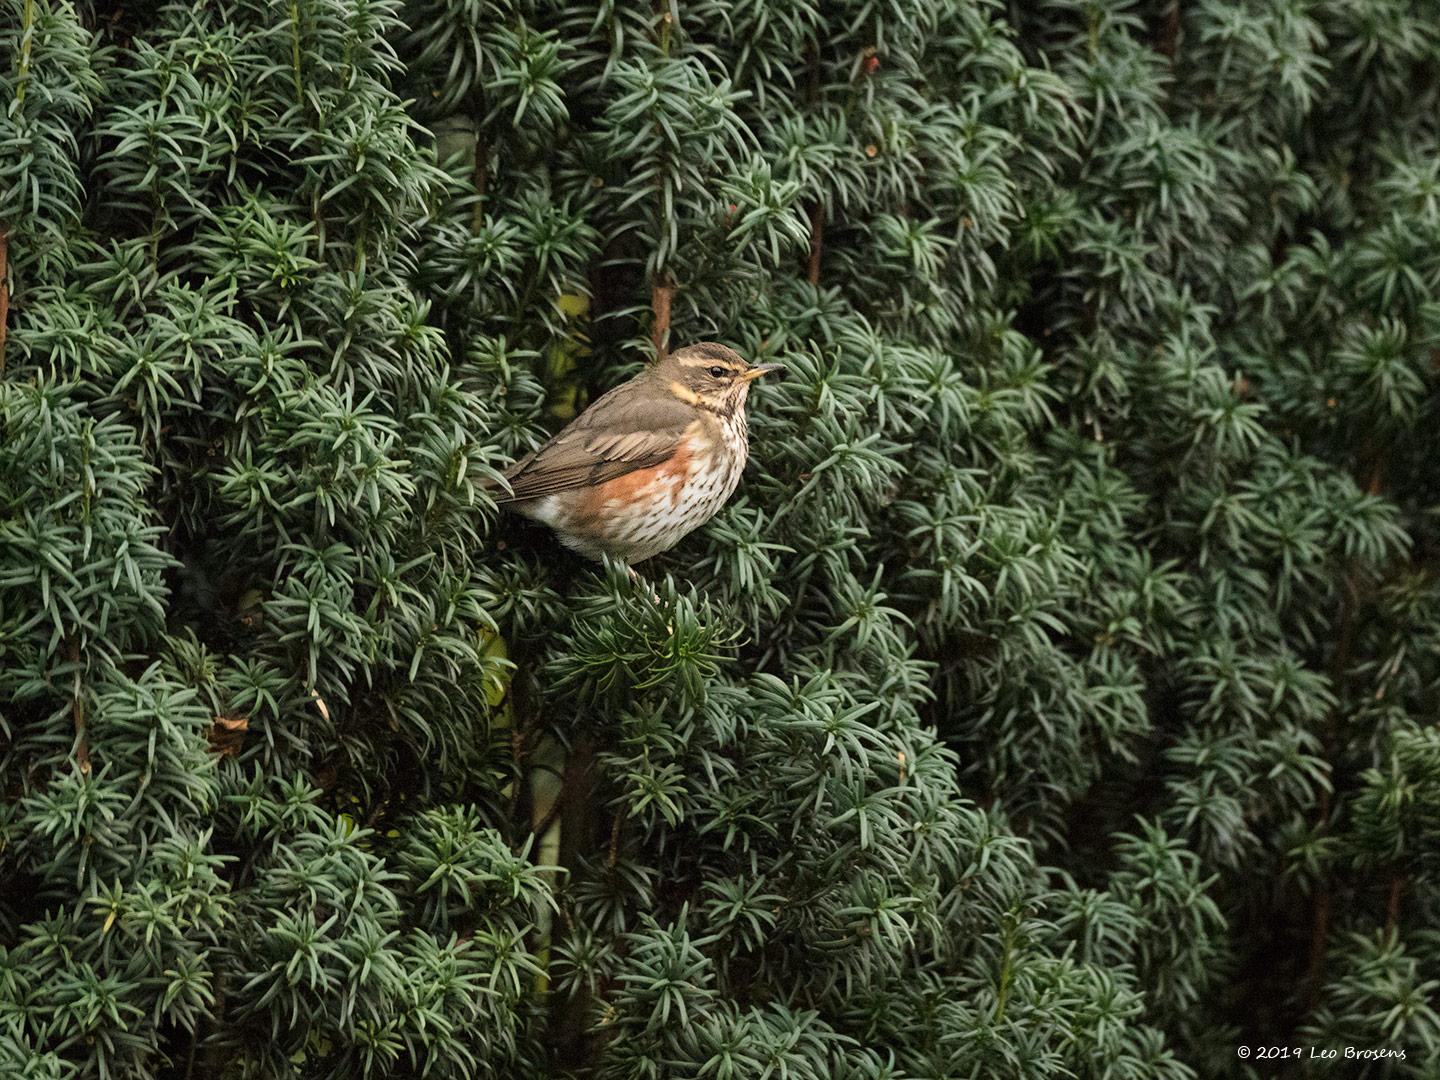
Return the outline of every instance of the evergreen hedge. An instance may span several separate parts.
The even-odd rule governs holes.
[[[7,1077],[1153,1078],[1295,1076],[1435,1077],[1440,1071],[1440,499],[1434,477],[1440,450],[1440,6],[1432,0],[1047,0],[1031,3],[880,0],[237,0],[197,3],[0,0],[0,1072]],[[752,395],[753,461],[738,495],[711,525],[643,569],[659,598],[496,512],[486,482],[656,350],[703,338],[788,365],[791,377]],[[1315,1046],[1335,1060],[1239,1060],[1238,1045]]]

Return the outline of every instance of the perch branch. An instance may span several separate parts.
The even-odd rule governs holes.
[[[8,234],[0,230],[0,375],[3,375],[5,368],[5,351],[9,302],[8,273]]]

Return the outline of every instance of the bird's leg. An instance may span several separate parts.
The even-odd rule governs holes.
[[[637,586],[648,592],[653,602],[658,606],[661,604],[661,600],[657,592],[655,592],[633,566],[626,564],[627,572],[630,578]]]

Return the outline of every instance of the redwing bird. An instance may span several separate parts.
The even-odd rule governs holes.
[[[745,405],[752,380],[783,368],[777,364],[751,364],[727,346],[704,341],[673,352],[631,380],[607,392],[540,448],[515,463],[505,474],[511,493],[495,492],[496,501],[551,527],[564,544],[590,559],[615,558],[630,566],[668,549],[715,514],[735,490],[749,453]]]

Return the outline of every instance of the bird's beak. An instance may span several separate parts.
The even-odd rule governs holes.
[[[776,363],[752,365],[740,375],[739,379],[745,383],[771,373],[781,372],[785,370],[783,365]]]

